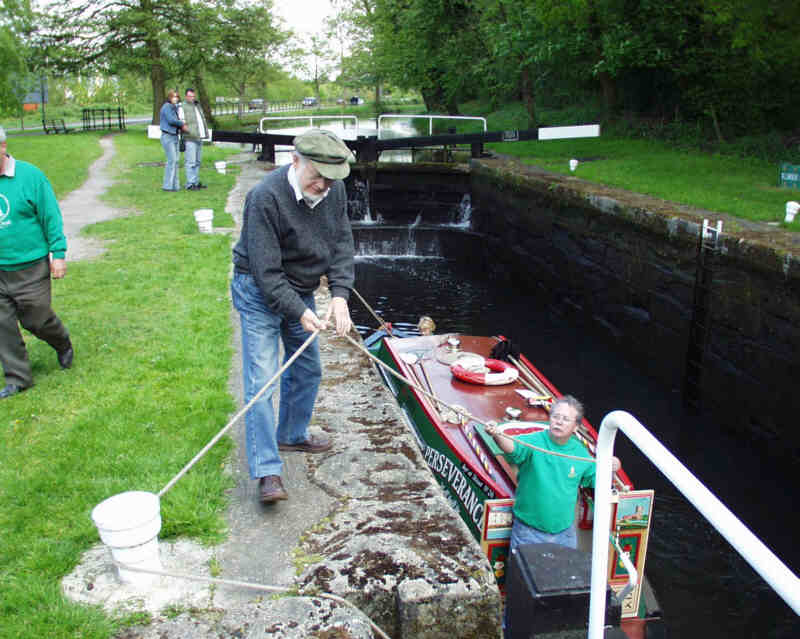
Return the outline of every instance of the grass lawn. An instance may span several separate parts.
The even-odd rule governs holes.
[[[597,138],[494,144],[488,146],[498,152],[518,156],[523,162],[563,174],[571,174],[568,164],[571,157],[580,160],[574,175],[579,178],[717,212],[726,213],[752,221],[777,222],[794,230],[800,230],[800,219],[788,225],[783,224],[786,201],[800,199],[800,191],[777,187],[778,166],[763,160],[676,150],[661,142],[639,139],[626,139],[601,136]]]
[[[730,214],[747,220],[765,222],[780,222],[784,228],[800,232],[800,217],[788,225],[783,223],[786,201],[800,200],[800,190],[778,187],[779,164],[773,161],[736,155],[733,145],[716,153],[680,149],[673,145],[653,139],[623,137],[602,131],[600,138],[593,138],[489,144],[488,148],[500,153],[519,157],[523,162],[563,174],[570,174],[569,160],[573,158],[580,160],[574,176],[588,181],[616,187],[711,211]],[[487,115],[489,131],[526,128],[526,117],[520,105],[508,105]],[[591,115],[577,111],[552,112],[544,110],[539,114],[543,120],[554,125],[580,124],[596,122]],[[790,161],[797,155],[797,151],[787,150],[785,160]],[[479,113],[481,105],[474,103],[470,107]],[[468,106],[463,112],[471,113]]]
[[[103,153],[98,141],[101,133],[93,132],[79,135],[57,136],[53,135],[11,136],[7,138],[7,153],[19,159],[32,163],[44,170],[58,198],[63,198],[66,194],[80,186],[88,176],[88,167]]]
[[[72,604],[61,595],[60,578],[73,569],[83,551],[99,541],[89,513],[104,498],[130,489],[158,492],[226,422],[234,406],[227,387],[232,354],[228,284],[231,238],[227,235],[200,235],[192,216],[194,208],[214,208],[216,226],[232,226],[232,219],[222,211],[235,174],[219,175],[210,166],[231,152],[206,146],[201,178],[210,188],[200,192],[163,193],[160,188],[164,168],[139,164],[164,160],[159,141],[146,139],[141,130],[115,135],[117,181],[106,198],[111,205],[132,210],[130,216],[94,225],[89,232],[107,242],[108,252],[94,261],[70,263],[66,279],[53,282],[53,306],[70,330],[76,352],[74,368],[62,372],[50,347],[29,335],[25,335],[37,385],[24,393],[2,402],[0,417],[0,492],[3,496],[0,521],[3,538],[0,548],[0,637],[110,637],[126,620],[110,619],[98,610]],[[224,439],[162,499],[162,538],[185,534],[206,542],[219,541],[224,533],[224,492],[231,480],[221,470],[232,444]],[[97,135],[78,135],[9,138],[9,151],[20,159],[31,159],[51,177],[60,196],[81,183],[87,167],[100,153]]]

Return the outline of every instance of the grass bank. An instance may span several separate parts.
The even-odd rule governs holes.
[[[92,133],[68,136],[11,136],[7,138],[7,150],[10,155],[38,166],[44,170],[58,198],[63,198],[66,194],[80,186],[88,178],[88,167],[103,153],[98,141],[102,133]]]
[[[230,152],[206,147],[201,177],[210,187],[202,192],[163,193],[160,189],[163,167],[147,165],[164,159],[160,143],[133,132],[116,135],[113,166],[118,178],[105,199],[113,206],[131,210],[129,216],[91,226],[90,234],[107,242],[108,252],[94,261],[70,263],[66,279],[53,282],[53,305],[70,330],[76,351],[74,369],[60,371],[53,351],[44,343],[25,335],[37,385],[2,403],[0,414],[0,492],[4,497],[0,517],[3,540],[0,550],[0,637],[110,638],[127,620],[110,619],[98,610],[72,604],[61,595],[60,580],[99,538],[90,518],[91,508],[107,497],[128,490],[158,491],[225,423],[234,406],[227,388],[232,352],[228,292],[230,236],[198,234],[191,211],[202,206],[215,209],[215,226],[232,226],[232,219],[221,212],[236,175],[214,173],[208,166]],[[224,492],[231,480],[221,471],[231,444],[224,440],[162,499],[163,537],[187,535],[206,542],[219,541],[224,533]],[[69,169],[79,175],[100,152],[96,136],[13,138],[12,153],[22,159],[34,158],[49,176],[58,176],[71,148],[85,144],[91,149],[69,161]],[[69,188],[63,184],[55,188],[62,196]]]
[[[800,199],[800,190],[779,187],[778,147],[772,139],[741,141],[719,146],[713,151],[703,150],[692,130],[670,141],[639,137],[635,131],[617,124],[603,129],[599,138],[539,141],[491,144],[486,147],[498,153],[519,157],[522,162],[562,174],[570,174],[569,159],[579,159],[575,177],[715,212],[725,213],[751,221],[778,223],[789,230],[800,231],[800,217],[788,225],[783,222],[786,201]],[[488,128],[493,131],[526,128],[527,117],[521,104],[511,104],[488,114]],[[541,110],[541,120],[553,126],[597,122],[590,110],[567,109],[563,110]],[[786,148],[782,160],[800,164],[800,149]],[[465,113],[481,109],[478,103],[464,106]]]

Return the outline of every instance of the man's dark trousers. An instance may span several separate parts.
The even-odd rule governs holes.
[[[66,350],[70,345],[69,332],[51,308],[51,282],[48,258],[44,258],[27,268],[16,271],[0,271],[0,359],[5,375],[6,384],[13,384],[25,389],[33,385],[33,376],[28,356],[18,323],[37,337],[46,342],[58,352]]]

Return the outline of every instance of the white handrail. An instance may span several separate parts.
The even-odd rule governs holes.
[[[381,140],[381,124],[384,119],[429,119],[429,136],[432,136],[432,123],[434,119],[470,120],[475,120],[483,122],[483,131],[487,132],[487,122],[485,117],[475,116],[453,116],[449,115],[405,114],[383,114],[378,117],[377,128],[377,137]]]
[[[271,130],[263,128],[266,121],[281,120],[309,120],[309,126],[313,127],[315,118],[318,120],[353,120],[355,129],[358,129],[358,118],[354,115],[310,115],[306,116],[276,116],[262,117],[259,122],[259,133],[266,134]]]
[[[598,435],[596,453],[597,467],[595,484],[593,546],[590,607],[589,614],[589,639],[602,639],[604,631],[608,559],[608,534],[611,512],[611,485],[613,445],[617,430],[621,429],[628,437],[657,467],[785,601],[796,613],[800,615],[800,579],[795,575],[673,455],[633,416],[623,411],[613,411],[603,419]]]

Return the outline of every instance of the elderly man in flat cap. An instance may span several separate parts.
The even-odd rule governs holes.
[[[62,279],[66,272],[65,254],[67,246],[60,209],[51,185],[42,171],[33,165],[8,155],[5,131],[0,126],[0,360],[5,376],[5,385],[0,391],[0,399],[11,397],[33,386],[34,382],[31,365],[19,325],[50,345],[56,352],[59,365],[64,369],[71,368],[74,354],[68,331],[51,307],[51,278]]]
[[[286,362],[316,329],[325,329],[332,318],[339,335],[349,332],[352,326],[348,306],[349,293],[354,283],[353,239],[346,209],[346,195],[343,179],[348,176],[352,153],[334,133],[314,128],[295,138],[292,163],[269,173],[246,197],[241,235],[233,250],[234,274],[231,297],[241,319],[245,402],[249,402],[279,369],[279,344],[283,341]],[[246,413],[246,448],[251,479],[258,479],[260,500],[265,504],[288,498],[281,480],[281,451],[325,452],[333,446],[329,437],[309,433],[308,428],[322,375],[318,345],[315,339],[283,374],[280,384],[279,418],[276,426],[272,400],[274,385]],[[319,318],[315,310],[314,293],[323,274],[327,276],[332,299],[325,318]]]

